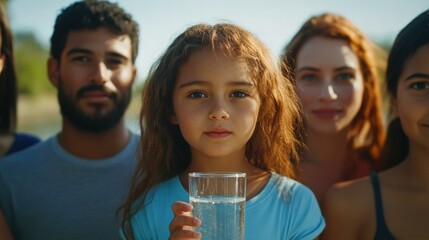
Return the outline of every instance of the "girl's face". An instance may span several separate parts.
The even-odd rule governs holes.
[[[401,120],[402,126],[405,133],[408,137],[410,141],[410,148],[424,148],[429,151],[429,68],[429,44],[426,44],[418,49],[414,55],[407,61],[401,74],[398,80],[397,94],[396,98],[392,100],[396,113]]]
[[[174,112],[171,123],[179,125],[182,135],[190,145],[193,159],[199,157],[206,158],[234,156],[244,156],[246,144],[252,135],[256,125],[260,103],[259,95],[254,82],[249,74],[247,66],[244,62],[235,61],[225,57],[220,54],[216,55],[209,51],[199,51],[192,54],[188,61],[180,67],[179,73],[173,95],[173,102]]]
[[[314,37],[306,42],[298,53],[296,60],[296,89],[299,97],[303,105],[306,125],[307,129],[315,132],[324,133],[336,133],[348,127],[349,126],[361,107],[364,89],[363,82],[363,77],[360,68],[359,59],[352,49],[342,40],[319,37]]]

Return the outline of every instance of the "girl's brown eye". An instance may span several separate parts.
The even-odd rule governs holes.
[[[413,83],[411,86],[411,88],[417,90],[428,89],[429,87],[429,83],[427,82],[415,82],[417,83]]]
[[[206,96],[204,93],[200,92],[194,92],[190,94],[189,93],[188,97],[193,98],[205,98]]]
[[[231,97],[243,98],[249,95],[246,94],[246,93],[238,91],[235,92],[231,94],[233,96]]]

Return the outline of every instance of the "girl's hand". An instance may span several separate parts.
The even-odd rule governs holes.
[[[201,239],[201,233],[196,232],[192,229],[201,225],[201,221],[197,218],[192,216],[191,212],[192,210],[192,205],[184,202],[178,201],[172,205],[172,209],[174,214],[174,217],[172,221],[169,226],[170,236],[169,240],[184,239]]]

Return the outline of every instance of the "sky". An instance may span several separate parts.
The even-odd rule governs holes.
[[[349,19],[371,38],[377,42],[392,43],[396,35],[406,24],[423,11],[429,9],[429,0],[424,0],[119,0],[115,1],[133,16],[140,26],[140,40],[139,53],[136,64],[138,69],[138,77],[140,81],[146,77],[151,66],[169,45],[173,39],[187,28],[198,23],[214,24],[222,21],[237,24],[245,28],[254,34],[267,45],[274,57],[278,57],[286,44],[303,23],[311,16],[327,12],[343,15]],[[9,0],[9,17],[13,31],[32,31],[44,46],[49,46],[49,40],[56,17],[60,10],[74,1],[70,0]]]

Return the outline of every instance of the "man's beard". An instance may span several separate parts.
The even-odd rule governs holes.
[[[94,133],[99,133],[110,129],[116,126],[122,118],[131,100],[131,86],[127,91],[123,92],[123,96],[119,97],[116,92],[111,92],[102,85],[93,84],[82,87],[76,94],[77,95],[71,97],[65,94],[62,84],[62,80],[60,79],[58,87],[58,99],[62,116],[76,128],[83,131]],[[92,113],[87,113],[78,108],[76,103],[80,97],[82,97],[85,93],[94,90],[109,92],[109,97],[113,102],[113,108],[107,111],[104,109],[102,104],[93,104],[94,112]]]

